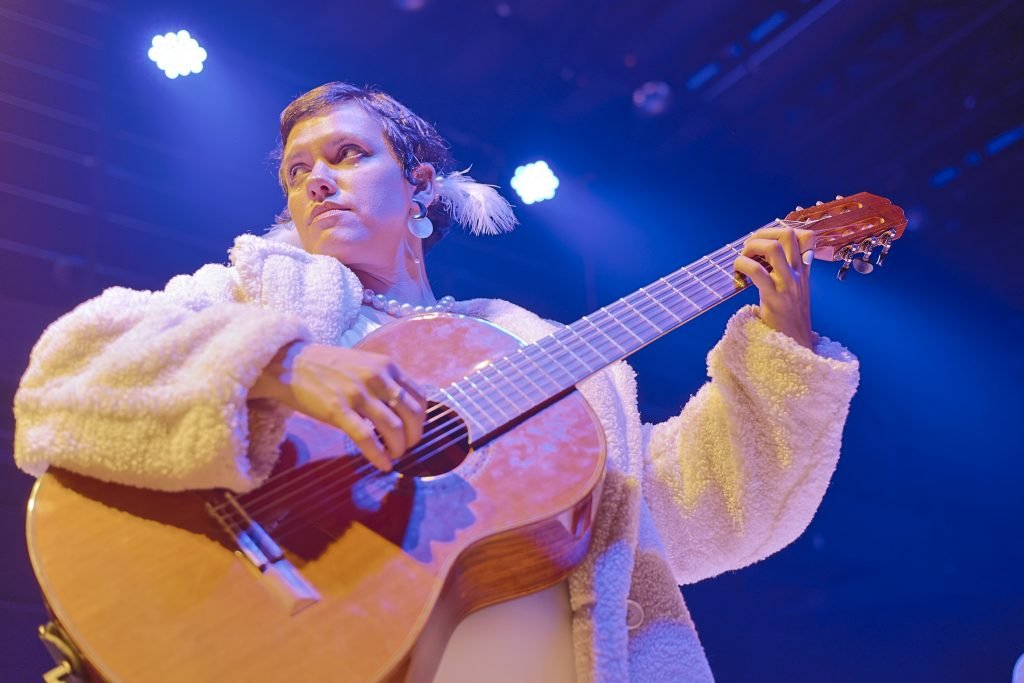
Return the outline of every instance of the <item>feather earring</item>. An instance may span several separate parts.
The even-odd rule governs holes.
[[[464,170],[435,179],[435,184],[439,186],[439,198],[454,220],[475,235],[487,234],[492,235],[511,231],[518,222],[508,201],[497,192],[494,186],[481,183],[466,175]]]

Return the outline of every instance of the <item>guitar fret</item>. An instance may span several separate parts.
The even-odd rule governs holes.
[[[529,395],[520,387],[518,383],[510,381],[501,370],[499,366],[504,359],[488,365],[480,372],[484,373],[488,370],[492,370],[498,374],[502,382],[512,387],[522,395],[527,400],[527,405],[531,407],[539,402],[537,399]],[[529,377],[524,374],[530,382],[539,388]],[[489,382],[492,381],[484,375],[485,379]],[[541,390],[541,396],[543,396],[543,390]]]
[[[603,330],[587,316],[583,315],[582,320],[588,323],[592,327],[597,330],[599,334],[600,334],[610,341],[615,347],[617,347],[622,354],[626,354],[627,352],[616,340]]]
[[[611,317],[614,322],[624,329],[641,343],[641,345],[645,343],[645,340],[638,335],[629,327],[616,318],[606,307],[602,307],[600,311],[605,313],[607,316]],[[624,300],[620,300],[621,303]]]
[[[677,315],[669,308],[662,303],[659,299],[648,292],[645,287],[641,287],[639,290],[643,295],[652,300],[658,305],[672,316],[679,324],[685,321]]]
[[[454,382],[452,386],[459,391],[466,400],[473,405],[476,410],[483,416],[487,418],[491,418],[490,412],[486,410],[484,406],[477,402],[471,394],[458,382]]]
[[[462,406],[461,402],[457,401],[452,394],[445,389],[439,387],[438,391],[446,398],[449,405],[455,408],[456,412],[472,424],[477,425],[482,429],[486,429],[479,420],[476,419],[471,412]],[[456,387],[454,383],[449,386]]]
[[[654,329],[656,333],[661,334],[663,333],[663,330],[641,312],[625,298],[620,300],[638,315]]]
[[[566,364],[561,361],[565,360],[567,361],[571,359],[555,350],[550,350],[543,345],[552,343],[552,336],[549,335],[537,341],[534,348],[543,353],[545,359],[550,360],[554,365],[554,367],[561,371],[569,380],[562,380],[560,386],[568,386],[573,384],[575,380],[575,375],[572,371]]]
[[[459,391],[467,399],[469,403],[473,405],[480,417],[485,419],[492,423],[491,429],[498,426],[498,423],[475,401],[473,399],[458,382],[454,382],[451,386]],[[483,426],[482,423],[478,422]]]
[[[560,389],[564,387],[563,383],[557,380],[551,375],[539,364],[525,352],[521,349],[516,352],[528,360],[546,376],[550,379],[555,387]],[[563,372],[566,372],[564,367],[562,367]],[[539,348],[538,346],[533,348]]]
[[[517,372],[539,390],[542,396],[547,396],[555,390],[558,386],[550,376],[547,376],[551,385],[547,390],[527,372],[517,364],[517,360],[515,360],[511,357],[506,357],[504,360],[508,362],[509,368]],[[544,381],[539,375],[536,379]],[[523,353],[520,349],[517,353]]]
[[[737,283],[737,279],[734,272],[727,271],[719,264],[715,261],[707,257],[703,258],[710,263],[722,273],[725,277],[730,286],[730,289],[734,289]]]
[[[557,336],[562,335],[566,336],[570,335],[584,344],[590,349],[591,353],[597,356],[598,364],[607,364],[608,359],[601,350],[592,344],[582,335],[570,325],[551,335],[553,339],[566,348],[575,356],[583,360],[583,356],[572,350],[570,346],[573,342],[567,339],[564,342]],[[583,362],[587,369],[590,370],[590,362]],[[585,349],[578,346],[582,353]]]
[[[567,328],[573,335],[579,339],[596,353],[601,361],[606,364],[610,362],[606,354],[599,349],[586,339],[580,331],[578,331],[571,326],[567,327]]]
[[[676,293],[688,302],[698,312],[702,310],[702,307],[698,305],[694,302],[684,293],[676,287],[669,282],[664,276],[658,280],[665,284]]]
[[[470,384],[479,394],[499,412],[506,421],[510,419],[510,417],[502,408],[497,401],[492,398],[489,392],[485,392],[479,388],[473,380],[472,375],[464,377],[464,380]]]
[[[732,280],[732,276],[729,272],[724,269],[717,263],[708,257],[706,256],[702,259],[711,264],[721,272],[726,275],[726,277]]]
[[[682,267],[681,270],[692,279],[698,282],[719,299],[723,299],[723,297],[715,290],[709,286],[701,279],[689,271],[686,267]]]
[[[588,373],[592,373],[596,371],[585,361],[576,354],[570,347],[565,344],[558,338],[557,333],[552,335],[548,338],[553,340],[572,355]]]

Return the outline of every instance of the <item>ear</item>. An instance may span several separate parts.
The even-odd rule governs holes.
[[[412,198],[422,202],[425,206],[429,206],[434,200],[436,196],[436,184],[435,186],[436,172],[432,164],[428,163],[421,163],[413,169],[410,175],[414,190]]]

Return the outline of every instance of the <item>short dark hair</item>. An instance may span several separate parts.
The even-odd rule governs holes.
[[[433,126],[386,93],[371,87],[361,88],[348,83],[336,81],[324,84],[302,94],[289,103],[280,116],[280,139],[274,157],[278,164],[278,181],[287,193],[281,165],[284,147],[292,130],[300,122],[345,102],[354,101],[360,104],[369,115],[379,122],[391,149],[401,164],[407,180],[416,185],[412,173],[422,163],[432,163],[438,175],[446,175],[456,169],[449,146]],[[433,246],[450,230],[452,219],[441,202],[434,201],[428,209],[428,216],[434,225],[434,233],[423,241],[424,252]],[[278,221],[288,220],[287,208]]]

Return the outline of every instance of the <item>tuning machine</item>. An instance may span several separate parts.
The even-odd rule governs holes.
[[[895,232],[892,230],[888,230],[881,235],[880,242],[882,248],[877,257],[875,264],[879,267],[881,267],[886,259],[890,250],[892,241],[895,236]]]
[[[852,246],[845,246],[836,253],[836,260],[842,260],[843,262],[837,274],[837,279],[841,281],[845,280],[848,273],[851,267],[854,255],[854,250]]]
[[[843,261],[836,278],[844,281],[851,268],[861,274],[871,273],[876,265],[880,267],[884,262],[890,250],[892,241],[896,236],[895,230],[887,230],[879,236],[870,237],[855,245],[847,245],[836,252],[835,261]],[[882,247],[874,264],[871,263],[872,252],[878,246]]]
[[[871,252],[878,243],[875,238],[868,238],[855,246],[850,244],[837,252],[836,259],[843,262],[837,274],[837,279],[844,281],[851,267],[860,274],[868,274],[873,271],[874,267],[870,261]]]
[[[859,258],[853,262],[853,267],[859,274],[868,274],[873,271],[874,267],[870,260],[873,249],[879,244],[879,240],[875,237],[871,237],[862,241],[856,248],[861,254]]]

